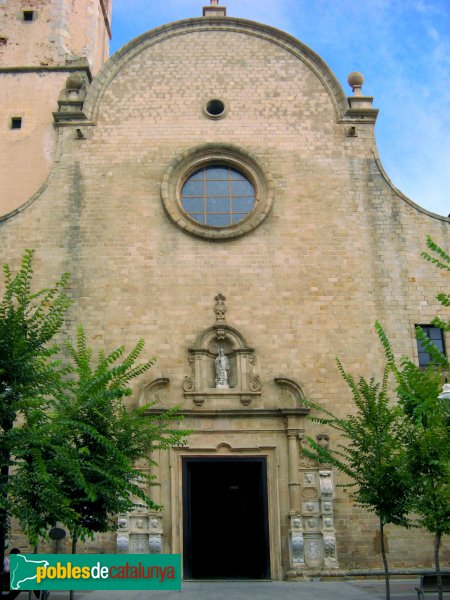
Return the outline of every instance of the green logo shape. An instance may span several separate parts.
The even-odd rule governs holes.
[[[12,590],[181,590],[181,554],[151,554],[147,555],[125,554],[18,554],[10,556],[10,585]]]

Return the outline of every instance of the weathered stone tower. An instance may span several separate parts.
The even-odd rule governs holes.
[[[70,324],[83,323],[92,345],[112,350],[123,343],[129,348],[141,335],[159,364],[137,383],[130,402],[140,406],[157,399],[153,412],[177,405],[186,419],[182,426],[193,431],[186,446],[156,453],[153,471],[160,483],[147,490],[163,511],[151,513],[137,501],[131,514],[119,515],[118,532],[97,538],[91,550],[129,553],[183,553],[185,577],[292,578],[326,574],[365,573],[379,567],[377,519],[353,504],[343,476],[308,459],[303,450],[306,435],[333,446],[337,441],[324,426],[309,421],[305,398],[342,416],[355,409],[348,390],[336,370],[336,356],[355,376],[380,376],[385,358],[372,326],[380,320],[397,352],[420,362],[414,325],[429,324],[442,308],[435,295],[449,290],[446,277],[419,257],[427,234],[447,250],[450,246],[449,219],[429,212],[409,200],[392,184],[378,159],[374,131],[378,110],[364,93],[361,73],[351,73],[349,97],[322,58],[292,36],[263,24],[229,16],[218,0],[211,0],[201,16],[169,23],[132,40],[99,68],[106,56],[111,6],[103,0],[1,1],[2,95],[0,223],[0,259],[16,266],[25,247],[36,248],[35,285],[41,288],[63,271],[72,273]],[[431,537],[390,527],[391,567],[410,569],[432,564]]]
[[[56,109],[58,99],[68,77],[76,75],[70,85],[84,86],[84,81],[90,82],[109,55],[111,0],[3,0],[0,4],[0,87],[1,91],[0,162],[1,181],[0,214],[8,213],[15,210],[32,196],[45,181],[55,158],[57,134],[52,113]]]

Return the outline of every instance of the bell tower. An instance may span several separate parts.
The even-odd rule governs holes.
[[[60,92],[65,88],[67,77],[76,75],[88,84],[109,56],[109,41],[111,37],[111,22],[112,0],[7,0],[1,3],[0,26],[0,84],[2,91],[2,105],[0,111],[0,171],[2,175],[2,188],[0,192],[0,219],[19,208],[33,196],[48,177],[53,162],[56,145],[57,133],[52,113],[57,109]]]

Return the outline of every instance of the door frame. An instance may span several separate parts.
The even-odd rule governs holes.
[[[166,507],[163,527],[169,537],[164,544],[165,551],[183,555],[183,523],[182,464],[184,458],[243,457],[266,457],[267,463],[270,563],[270,571],[272,580],[284,581],[285,569],[284,563],[288,564],[288,559],[282,560],[288,550],[283,550],[281,534],[281,519],[282,507],[286,502],[286,494],[280,490],[280,483],[288,478],[285,465],[286,461],[280,461],[280,448],[275,444],[260,446],[247,446],[231,444],[227,441],[213,439],[209,444],[202,445],[194,438],[192,447],[173,447],[166,453],[161,453],[160,464],[169,475],[168,485],[162,487],[161,503]],[[216,438],[215,431],[212,438]],[[160,478],[164,477],[161,472]]]

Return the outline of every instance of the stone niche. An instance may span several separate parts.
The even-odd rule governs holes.
[[[200,335],[194,347],[188,349],[191,373],[185,377],[183,385],[184,397],[198,407],[230,409],[249,405],[261,396],[261,380],[257,370],[257,361],[254,348],[249,347],[241,334],[234,328],[224,323],[220,323],[209,328]],[[228,365],[228,380],[225,386],[218,385],[216,379],[216,360],[219,354],[222,349]]]

